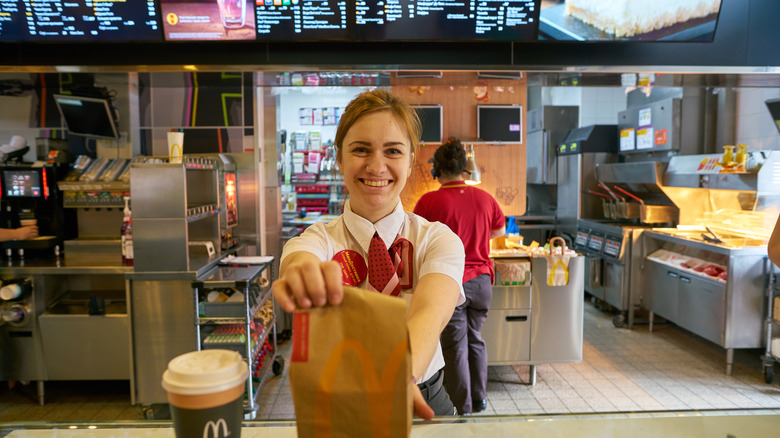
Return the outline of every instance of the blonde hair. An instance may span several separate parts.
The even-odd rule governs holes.
[[[422,127],[417,112],[408,105],[405,101],[386,90],[374,89],[359,94],[349,103],[339,121],[334,142],[337,148],[337,157],[341,158],[343,142],[349,130],[359,118],[367,114],[382,111],[389,111],[401,122],[401,126],[405,129],[410,142],[410,161],[414,159],[418,150]]]

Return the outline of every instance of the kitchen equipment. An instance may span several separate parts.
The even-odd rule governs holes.
[[[577,220],[582,219],[601,220],[614,217],[611,213],[605,214],[605,207],[601,200],[589,195],[587,189],[597,186],[599,180],[596,174],[597,165],[619,161],[616,152],[617,146],[617,135],[615,125],[593,125],[571,130],[562,144],[558,145],[557,168],[557,234],[572,239],[577,230]]]
[[[555,151],[557,145],[564,141],[568,133],[578,125],[579,106],[556,106],[549,105],[528,110],[528,128],[526,152],[527,156],[527,164],[526,183],[531,184],[557,184]]]

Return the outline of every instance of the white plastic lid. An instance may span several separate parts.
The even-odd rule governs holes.
[[[165,390],[176,394],[193,395],[205,394],[218,392],[232,388],[245,382],[249,373],[249,369],[241,354],[235,351],[220,349],[211,349],[186,353],[171,360],[168,365],[168,369],[163,373],[162,386]]]
[[[17,284],[11,284],[0,288],[0,297],[4,300],[10,300],[18,298],[22,292],[22,288]]]

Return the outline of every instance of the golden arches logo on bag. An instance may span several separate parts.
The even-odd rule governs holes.
[[[408,348],[408,341],[404,340],[393,349],[385,364],[384,368],[380,374],[374,361],[367,350],[360,341],[353,339],[344,339],[334,348],[327,359],[321,375],[317,389],[314,417],[315,424],[327,424],[331,421],[332,395],[336,379],[342,359],[346,352],[351,351],[357,356],[364,377],[366,391],[368,396],[369,410],[374,438],[390,436],[394,399],[386,396],[392,392],[398,378],[407,378],[400,374]],[[325,438],[331,436],[331,428],[316,428],[315,436]]]
[[[557,261],[553,266],[549,273],[548,280],[548,285],[554,285],[554,279],[556,271],[559,267],[563,270],[565,277],[565,284],[568,284],[569,280],[569,273],[568,266],[562,261]]]

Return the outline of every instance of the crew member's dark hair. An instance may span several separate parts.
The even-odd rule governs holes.
[[[465,150],[459,139],[453,137],[449,137],[446,143],[445,143],[437,149],[434,155],[432,174],[434,178],[444,175],[455,175],[459,174],[465,170],[466,162],[466,155]]]

